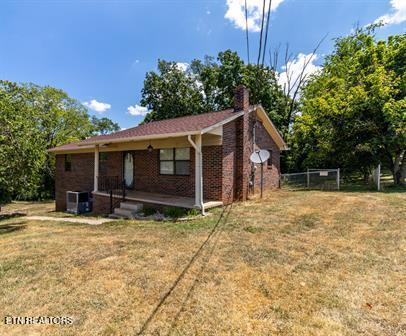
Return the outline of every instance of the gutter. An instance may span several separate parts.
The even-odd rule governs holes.
[[[160,139],[174,137],[178,137],[190,135],[197,135],[202,133],[199,131],[193,131],[191,132],[186,132],[170,133],[154,135],[143,136],[129,137],[117,138],[109,139],[89,141],[84,140],[76,145],[80,146],[96,145],[115,143],[122,143],[127,142],[147,140]]]

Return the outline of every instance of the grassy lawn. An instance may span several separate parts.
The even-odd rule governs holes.
[[[57,222],[25,221],[20,217],[0,221],[0,321],[6,316],[72,316],[75,324],[68,326],[49,325],[21,326],[0,325],[0,335],[135,335],[142,330],[146,334],[169,335],[406,335],[405,309],[405,255],[406,193],[398,192],[379,193],[363,192],[278,191],[267,194],[264,200],[255,199],[244,203],[237,203],[227,209],[218,223],[221,209],[203,219],[187,222],[159,222],[121,221],[95,226]],[[28,213],[43,214],[52,211],[52,203],[17,203],[4,207],[5,211],[25,209]],[[15,230],[1,230],[1,226],[15,226]]]

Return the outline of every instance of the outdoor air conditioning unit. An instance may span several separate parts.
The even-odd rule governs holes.
[[[67,191],[67,212],[75,214],[79,214],[87,212],[90,212],[92,209],[92,200],[89,192],[85,192]]]

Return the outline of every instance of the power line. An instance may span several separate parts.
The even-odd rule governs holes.
[[[245,0],[245,11],[246,29],[246,39],[247,51],[248,65],[250,62],[250,53],[249,42],[248,25],[248,15],[247,4],[247,0]]]
[[[269,0],[268,13],[267,13],[266,30],[264,45],[263,52],[262,63],[262,67],[264,64],[265,55],[266,51],[266,47],[268,36],[269,24],[271,8],[272,0]]]
[[[265,1],[267,0],[263,0],[263,9],[262,13],[261,28],[260,36],[259,51],[258,56],[257,65],[259,65],[261,56],[262,44],[263,26],[264,22],[265,8]]]

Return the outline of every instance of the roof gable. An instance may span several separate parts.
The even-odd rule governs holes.
[[[257,105],[252,107],[251,111],[255,111],[257,115],[257,116],[262,122],[264,127],[269,134],[275,142],[281,151],[282,150],[288,150],[288,147],[286,143],[275,126],[262,106],[263,105]]]

